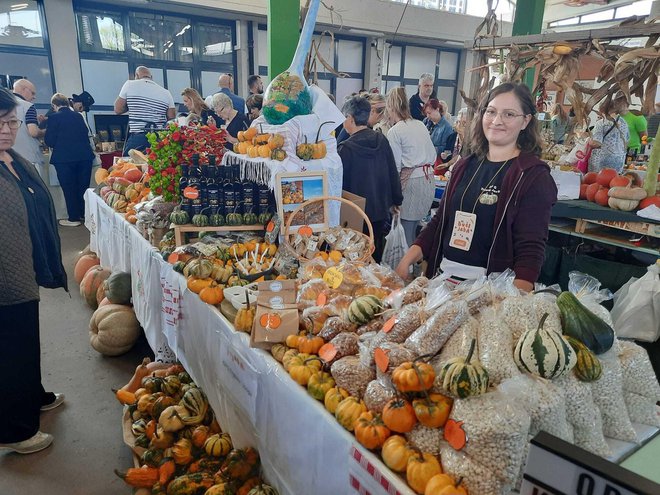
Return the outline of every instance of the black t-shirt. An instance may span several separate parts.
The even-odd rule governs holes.
[[[500,197],[502,183],[511,162],[492,162],[486,159],[482,162],[475,157],[466,165],[465,172],[457,185],[452,197],[447,205],[447,227],[443,233],[443,256],[452,261],[467,265],[486,268],[495,228],[494,224],[497,207]],[[472,239],[470,250],[466,251],[449,246],[457,209],[469,213],[475,213],[477,217],[474,235]]]
[[[243,131],[249,128],[250,126],[249,118],[244,114],[240,112],[234,117],[226,128],[227,133],[233,137],[236,138],[239,131]],[[225,144],[225,147],[233,151],[233,145],[227,141]]]

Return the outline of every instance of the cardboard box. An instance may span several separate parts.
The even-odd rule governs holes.
[[[347,227],[359,232],[363,232],[363,227],[364,221],[361,215],[354,208],[342,203],[340,213],[340,225],[343,227]],[[365,210],[366,202],[365,198],[344,190],[342,192],[342,198],[346,199],[354,203],[363,211]]]

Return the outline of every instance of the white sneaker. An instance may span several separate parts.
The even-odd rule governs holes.
[[[48,411],[56,408],[61,405],[64,401],[65,399],[65,394],[55,393],[55,397],[54,401],[49,404],[42,405],[40,409],[40,411]]]
[[[58,222],[60,226],[71,227],[76,227],[81,225],[81,222],[79,221],[71,221],[64,219],[63,219]]]
[[[54,439],[52,435],[38,431],[34,436],[24,441],[12,443],[0,444],[0,448],[8,449],[20,454],[28,454],[40,451],[50,446]]]

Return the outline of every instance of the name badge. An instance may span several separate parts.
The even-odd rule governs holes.
[[[454,223],[449,245],[454,248],[466,251],[470,251],[471,244],[476,226],[477,214],[460,211],[456,211]]]

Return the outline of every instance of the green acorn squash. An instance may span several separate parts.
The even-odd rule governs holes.
[[[105,296],[111,303],[116,304],[126,305],[130,304],[132,295],[131,274],[126,272],[115,272],[106,279],[104,283]]]
[[[560,309],[563,333],[580,341],[589,349],[596,354],[601,354],[609,350],[614,345],[614,330],[604,321],[589,310],[570,292],[564,291],[557,298],[557,305]]]

